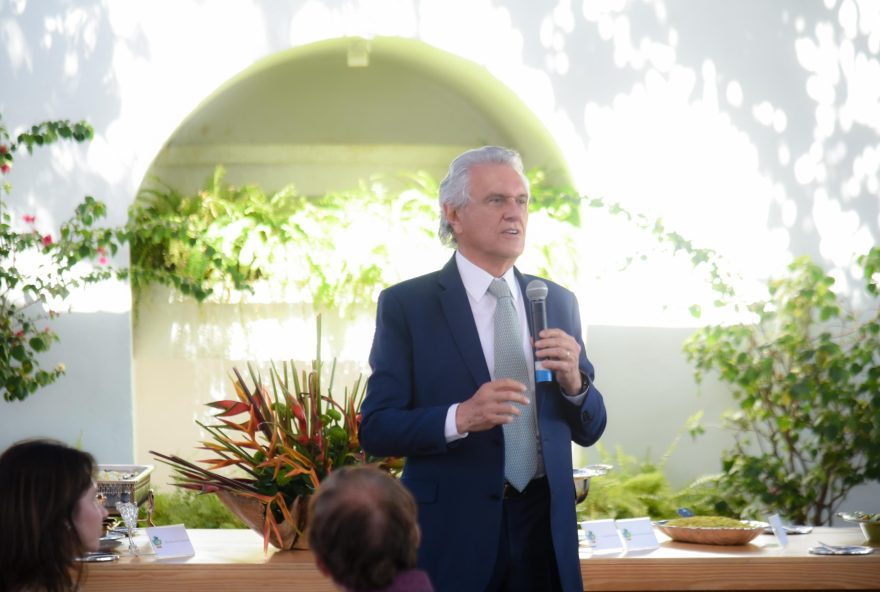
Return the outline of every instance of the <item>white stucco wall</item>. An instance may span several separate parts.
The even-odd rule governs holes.
[[[11,128],[53,118],[87,119],[97,133],[88,147],[56,146],[31,158],[20,157],[9,179],[15,187],[11,204],[16,217],[33,212],[46,232],[56,227],[86,193],[108,202],[111,222],[121,223],[147,170],[167,138],[205,97],[252,63],[290,47],[347,35],[391,35],[418,39],[483,66],[518,94],[557,139],[582,190],[657,216],[701,245],[717,249],[750,278],[779,273],[794,255],[809,254],[837,273],[845,288],[854,256],[877,244],[880,233],[880,149],[880,7],[873,1],[683,2],[626,2],[390,0],[384,3],[337,0],[278,3],[169,0],[164,2],[0,0],[0,113]],[[682,269],[671,272],[647,265],[621,273],[614,271],[629,248],[627,236],[587,218],[582,296],[589,346],[612,415],[605,445],[660,455],[689,413],[700,408],[716,414],[725,404],[724,390],[708,384],[699,398],[679,346],[692,323],[685,310],[701,288]],[[101,462],[152,462],[142,451],[164,448],[166,433],[135,434],[137,405],[133,393],[131,306],[126,286],[107,286],[74,300],[76,313],[57,322],[61,340],[48,357],[66,362],[68,376],[22,403],[0,403],[0,448],[27,436],[52,435],[92,450]],[[715,469],[724,437],[713,435],[694,444],[683,440],[667,467],[678,482]],[[851,509],[880,512],[880,486],[861,488],[846,504]],[[154,375],[157,392],[136,395],[161,418],[161,385],[177,377]]]

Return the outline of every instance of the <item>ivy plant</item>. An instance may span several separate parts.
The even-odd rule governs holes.
[[[709,370],[717,373],[721,380],[731,385],[739,407],[724,416],[724,425],[734,433],[735,444],[721,456],[724,476],[721,484],[729,498],[741,501],[751,513],[778,511],[794,523],[827,524],[850,489],[864,482],[880,479],[880,308],[878,304],[880,280],[880,248],[875,247],[859,258],[865,289],[861,312],[852,312],[845,299],[832,290],[836,281],[808,258],[800,258],[791,263],[789,276],[770,281],[768,297],[749,306],[755,322],[704,327],[695,332],[684,345],[685,356],[696,365],[695,376],[699,382]]]

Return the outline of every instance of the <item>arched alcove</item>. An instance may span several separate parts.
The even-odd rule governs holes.
[[[227,167],[230,182],[256,182],[271,190],[293,181],[300,192],[308,195],[351,188],[372,174],[424,170],[440,180],[451,158],[467,148],[487,144],[505,145],[520,150],[527,167],[541,166],[563,181],[568,179],[563,154],[540,121],[510,89],[501,83],[483,67],[415,40],[399,38],[340,38],[295,48],[267,57],[225,83],[201,103],[172,134],[152,164],[149,174],[185,191],[198,188],[220,162]]]
[[[226,179],[235,184],[257,183],[270,192],[292,183],[303,196],[356,188],[359,181],[383,173],[389,181],[396,173],[424,171],[440,181],[451,159],[466,149],[485,144],[507,145],[521,151],[527,167],[542,166],[556,182],[569,182],[562,153],[540,121],[512,91],[478,65],[414,40],[396,38],[346,39],[325,41],[281,52],[256,63],[215,90],[172,133],[152,163],[142,185],[159,180],[181,192],[192,193],[201,188],[219,163],[227,169]],[[192,418],[206,415],[204,403],[230,392],[227,377],[232,367],[245,368],[247,363],[283,359],[308,360],[314,356],[314,314],[308,302],[251,301],[234,305],[212,301],[198,306],[192,299],[169,297],[167,289],[156,288],[140,296],[133,336],[133,376],[136,458],[149,458],[148,443],[162,433],[162,451],[192,458],[200,436]],[[323,318],[324,355],[339,358],[338,383],[348,386],[365,368],[374,322],[372,309],[365,303],[361,310],[342,318]],[[407,246],[408,254],[419,258],[419,273],[431,271],[419,247]],[[168,469],[158,465],[155,482],[165,484]]]

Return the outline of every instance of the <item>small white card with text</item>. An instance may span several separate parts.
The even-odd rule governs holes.
[[[183,524],[155,527],[148,527],[145,529],[150,543],[158,558],[165,558],[191,556],[195,554],[194,549]]]
[[[786,529],[781,520],[778,514],[773,514],[768,517],[768,521],[776,537],[779,544],[784,548],[788,545],[788,538]]]
[[[621,540],[614,520],[610,519],[601,520],[585,521],[580,524],[584,534],[586,546],[590,548],[595,553],[615,551],[620,551],[624,548]]]
[[[622,519],[616,520],[616,526],[625,545],[628,550],[654,549],[659,547],[659,543],[657,539],[652,525],[649,518],[643,516],[642,518]]]

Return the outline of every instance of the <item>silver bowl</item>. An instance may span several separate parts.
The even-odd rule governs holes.
[[[580,468],[573,469],[573,477],[575,486],[576,498],[576,504],[580,503],[586,498],[589,491],[590,483],[590,478],[604,475],[614,467],[612,465],[602,464],[595,464]]]

